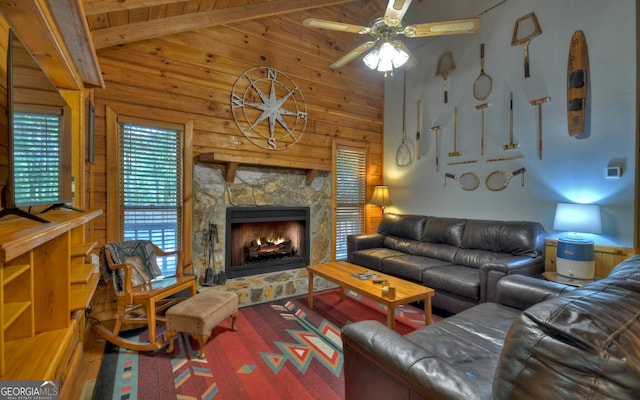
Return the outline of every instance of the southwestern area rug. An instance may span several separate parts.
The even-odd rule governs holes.
[[[344,395],[343,357],[340,328],[350,322],[368,319],[374,319],[384,323],[386,319],[384,306],[350,292],[346,301],[340,302],[338,289],[315,294],[313,311],[306,306],[306,296],[253,306],[240,309],[236,332],[231,331],[230,318],[215,329],[205,348],[205,360],[197,359],[198,343],[187,335],[177,335],[174,354],[165,354],[165,347],[155,352],[132,352],[107,343],[94,393],[95,400],[114,399],[271,399],[342,399]],[[396,331],[402,334],[424,326],[424,310],[408,305],[396,308]],[[140,331],[140,339],[145,340],[145,331]]]

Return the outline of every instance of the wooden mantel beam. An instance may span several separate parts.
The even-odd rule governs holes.
[[[252,157],[244,156],[227,155],[220,153],[202,153],[197,156],[197,162],[225,165],[226,169],[224,173],[226,182],[233,182],[237,168],[241,165],[272,167],[302,169],[306,170],[306,184],[311,185],[319,171],[330,171],[331,168],[321,163],[311,163],[299,162],[294,164],[286,161],[281,161],[271,158],[263,158],[257,159]]]
[[[119,45],[142,40],[209,27],[284,14],[352,2],[361,0],[273,0],[260,3],[214,10],[171,17],[95,30],[93,32],[94,46],[98,49]]]

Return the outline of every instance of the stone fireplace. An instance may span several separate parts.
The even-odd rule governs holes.
[[[327,262],[331,259],[331,208],[332,190],[331,173],[320,171],[308,185],[306,171],[301,169],[251,166],[238,165],[233,182],[225,181],[225,165],[199,162],[194,164],[193,184],[193,260],[194,270],[202,280],[205,275],[208,248],[207,229],[210,223],[216,224],[218,233],[218,242],[214,244],[213,265],[216,272],[223,272],[228,279],[227,288],[238,292],[241,304],[251,304],[306,293],[308,285],[305,265]],[[296,244],[298,255],[306,258],[303,265],[295,265],[290,269],[270,272],[266,272],[262,269],[254,269],[244,276],[236,275],[226,254],[226,243],[233,230],[227,226],[227,209],[251,209],[279,208],[300,208],[308,210],[308,222],[306,222],[304,244]],[[300,219],[299,215],[293,219]],[[299,223],[297,229],[301,229]]]
[[[305,267],[309,264],[310,243],[308,239],[310,230],[310,213],[308,207],[228,207],[226,212],[225,268],[227,276],[231,278]]]

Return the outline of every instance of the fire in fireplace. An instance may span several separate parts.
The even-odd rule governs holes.
[[[226,273],[230,278],[303,267],[309,265],[310,243],[310,216],[308,207],[229,207],[226,213],[225,268]]]

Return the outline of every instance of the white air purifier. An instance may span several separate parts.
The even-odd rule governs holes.
[[[557,250],[556,268],[559,275],[573,279],[588,280],[593,279],[595,274],[594,247],[594,242],[586,240],[562,238],[558,239]]]

